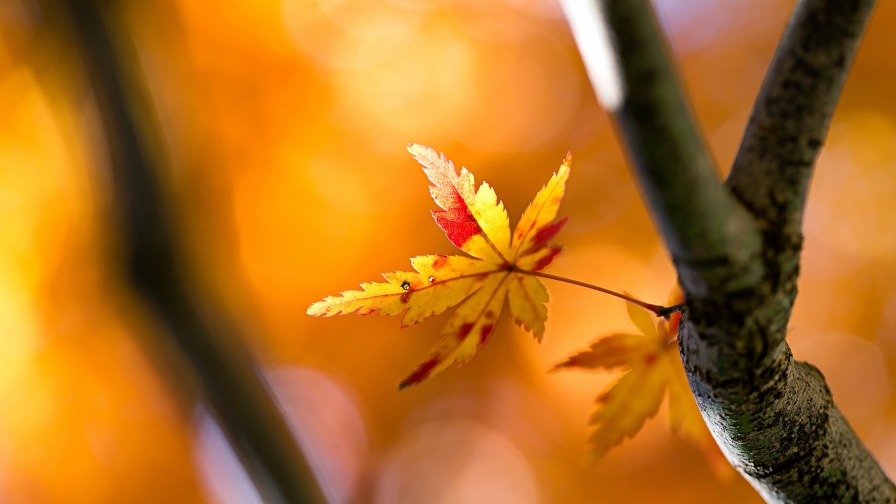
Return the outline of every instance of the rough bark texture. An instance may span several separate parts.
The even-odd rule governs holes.
[[[123,41],[114,38],[97,2],[89,0],[45,0],[44,11],[54,23],[60,40],[67,40],[66,49],[72,46],[79,55],[101,119],[114,191],[114,209],[126,277],[137,295],[159,322],[158,336],[174,354],[168,356],[189,370],[179,376],[178,392],[195,391],[214,415],[266,503],[325,503],[312,471],[266,385],[250,352],[225,322],[226,318],[201,303],[184,265],[173,222],[167,214],[164,193],[159,178],[158,155],[151,146],[158,145],[148,126],[152,114],[140,80],[135,78],[122,55],[130,53]]]
[[[712,272],[732,262],[749,264],[759,249],[759,236],[751,219],[720,185],[712,159],[702,137],[690,117],[688,106],[676,83],[675,70],[664,50],[664,40],[649,3],[639,0],[610,2],[606,13],[619,58],[619,76],[623,81],[624,96],[616,110],[611,111],[618,129],[625,141],[627,151],[654,220],[664,232],[664,238],[689,291],[706,291],[708,282],[719,283],[719,279],[712,278]],[[687,166],[688,170],[670,170],[669,166]]]
[[[803,0],[797,5],[764,82],[728,182],[723,185],[715,175],[708,152],[693,121],[649,0],[590,0],[599,2],[614,48],[625,97],[611,113],[628,148],[638,182],[675,263],[686,298],[685,316],[680,327],[680,350],[692,391],[713,435],[730,461],[769,502],[896,502],[896,489],[836,407],[821,372],[809,364],[795,361],[784,339],[796,292],[802,242],[801,221],[812,170],[875,0]]]

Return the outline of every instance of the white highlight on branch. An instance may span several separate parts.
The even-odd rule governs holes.
[[[561,7],[569,24],[597,98],[602,107],[609,112],[614,112],[623,103],[625,92],[620,67],[603,10],[604,0],[560,0]]]

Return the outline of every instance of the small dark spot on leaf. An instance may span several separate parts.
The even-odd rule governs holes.
[[[436,282],[434,281],[436,280],[434,276],[430,276],[428,279],[428,281],[432,283],[432,282]]]
[[[409,281],[405,280],[401,285],[401,288],[406,291],[410,289],[411,285]]]

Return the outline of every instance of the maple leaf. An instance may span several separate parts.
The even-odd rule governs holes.
[[[655,324],[649,311],[627,301],[628,316],[642,334],[618,333],[600,338],[585,351],[573,355],[555,366],[551,371],[569,370],[592,371],[620,369],[623,373],[615,383],[598,395],[595,410],[590,420],[595,429],[590,439],[595,459],[601,458],[613,447],[638,433],[647,419],[655,416],[664,397],[668,392],[670,426],[673,433],[678,433],[705,453],[715,473],[721,478],[729,477],[732,470],[717,446],[704,422],[691,392],[675,341],[681,316],[680,312],[671,313],[668,321],[660,317]],[[684,299],[677,286],[670,296],[670,305],[677,305]]]
[[[415,384],[446,369],[453,364],[465,365],[489,339],[506,299],[513,320],[540,342],[543,336],[547,314],[548,293],[541,281],[530,274],[546,268],[560,252],[562,247],[549,244],[565,223],[566,219],[555,220],[570,171],[571,154],[567,154],[559,169],[539,192],[524,212],[512,236],[507,213],[492,188],[486,182],[476,189],[473,175],[464,167],[458,172],[452,161],[428,147],[412,143],[407,149],[422,166],[431,183],[430,194],[440,209],[431,211],[435,221],[453,244],[471,256],[421,255],[410,260],[415,271],[383,274],[386,282],[361,283],[362,290],[346,291],[314,303],[306,310],[309,315],[326,317],[342,314],[404,315],[400,324],[405,327],[441,313],[463,301],[441,332],[442,336],[423,363],[400,384],[400,388]]]

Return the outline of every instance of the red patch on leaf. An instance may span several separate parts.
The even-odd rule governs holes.
[[[533,238],[533,243],[527,250],[523,252],[523,255],[527,255],[537,251],[546,246],[548,242],[556,236],[568,220],[567,216],[555,222],[547,225],[538,230]]]
[[[406,304],[409,302],[412,292],[409,291],[404,293],[400,296],[400,302],[404,304]]]
[[[439,362],[439,357],[433,357],[423,363],[410,375],[399,384],[399,391],[409,386],[417,384],[428,377],[433,369],[434,369]]]
[[[467,171],[459,174],[453,164],[442,154],[437,155],[435,151],[429,148],[411,150],[415,157],[424,167],[424,171],[431,182],[430,193],[436,203],[442,210],[434,210],[432,214],[440,228],[444,231],[451,242],[459,248],[473,236],[482,233],[482,229],[476,221],[463,197],[464,191],[471,191],[465,184],[472,184],[472,177]]]
[[[559,255],[563,248],[559,246],[554,246],[550,248],[550,252],[538,261],[533,267],[533,271],[539,271],[549,265],[557,255]]]
[[[646,365],[651,366],[649,365],[653,365],[656,361],[658,357],[656,354],[651,353],[646,356],[645,361]]]
[[[460,195],[456,195],[455,200],[448,210],[433,210],[432,214],[438,226],[443,230],[450,241],[460,249],[471,237],[483,233],[478,223],[470,212]]]
[[[479,345],[480,347],[486,343],[490,335],[494,328],[494,325],[490,324],[482,327],[480,335],[480,341]]]
[[[463,324],[457,334],[457,339],[462,340],[469,334],[474,326],[474,323],[466,323],[468,324]]]
[[[435,260],[432,265],[433,269],[438,270],[445,266],[447,264],[448,260],[448,256],[442,255],[437,255]]]

